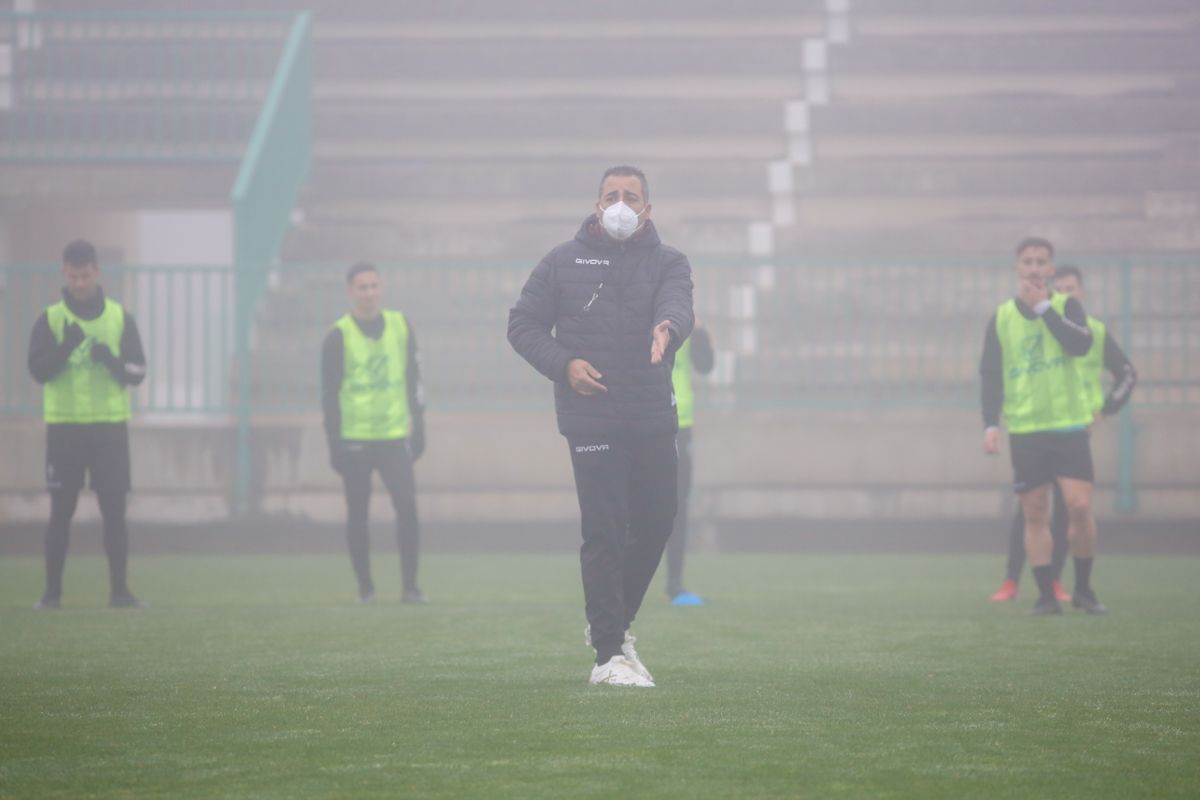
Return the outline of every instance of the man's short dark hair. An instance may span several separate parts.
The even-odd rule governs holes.
[[[1081,271],[1077,266],[1068,264],[1057,267],[1054,274],[1054,280],[1070,276],[1074,276],[1080,286],[1084,286],[1084,280]]]
[[[1052,244],[1048,239],[1041,237],[1026,237],[1020,241],[1016,248],[1016,254],[1018,257],[1027,249],[1036,247],[1046,249],[1052,258],[1054,255],[1054,248]]]
[[[358,262],[351,265],[346,272],[346,284],[352,284],[357,275],[366,272],[378,273],[377,269],[373,264],[366,262]]]
[[[74,241],[67,245],[63,252],[62,260],[64,264],[78,267],[98,264],[96,250],[90,242],[81,239]]]
[[[628,177],[637,177],[640,182],[643,201],[649,201],[648,184],[645,175],[641,170],[633,166],[625,165],[609,167],[604,173],[602,177],[598,194],[603,195],[603,186],[606,179],[611,176]]]

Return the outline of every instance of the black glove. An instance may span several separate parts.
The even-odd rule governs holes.
[[[71,322],[64,327],[62,345],[66,348],[68,352],[73,352],[78,345],[82,343],[86,337],[82,329],[77,323]]]
[[[111,368],[118,360],[108,345],[98,342],[92,345],[91,356],[93,361],[102,364]]]
[[[414,463],[419,459],[424,452],[426,445],[424,428],[423,424],[415,424],[407,440],[409,452]]]
[[[340,439],[337,439],[329,441],[330,465],[333,470],[340,475],[343,475],[346,465],[346,452]]]

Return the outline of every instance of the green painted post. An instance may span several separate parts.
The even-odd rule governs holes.
[[[1138,503],[1134,479],[1134,465],[1136,450],[1136,426],[1132,416],[1132,399],[1121,412],[1118,418],[1118,467],[1116,505],[1116,511],[1125,513],[1137,511]],[[1121,344],[1126,353],[1132,353],[1132,292],[1131,267],[1128,261],[1123,261],[1121,265],[1121,332]]]
[[[235,455],[234,511],[243,514],[250,512],[251,491],[250,420],[252,408],[250,393],[250,335],[254,313],[265,286],[268,272],[287,229],[296,195],[308,175],[311,151],[311,58],[310,47],[311,13],[305,12],[296,15],[232,190],[235,258],[235,341],[238,389]]]
[[[249,300],[252,290],[248,273],[249,264],[238,263],[235,274],[235,339],[237,374],[237,424],[235,449],[236,466],[234,491],[235,509],[240,514],[248,513],[250,501],[250,482],[252,473],[250,459],[249,443],[251,407],[250,402],[249,336],[250,322],[253,307]]]

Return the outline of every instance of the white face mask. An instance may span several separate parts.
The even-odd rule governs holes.
[[[604,228],[610,236],[619,241],[624,241],[631,237],[641,226],[639,215],[622,201],[618,201],[604,210],[601,221]]]

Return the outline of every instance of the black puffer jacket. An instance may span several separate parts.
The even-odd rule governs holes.
[[[585,220],[575,238],[556,247],[534,269],[509,317],[508,338],[515,350],[554,383],[559,432],[570,437],[660,433],[678,429],[671,380],[674,352],[693,330],[691,267],[683,253],[662,243],[651,221],[629,240],[621,243],[606,236],[593,214]],[[584,397],[571,389],[566,380],[567,363],[574,358],[584,358],[600,372],[607,392]],[[670,322],[671,340],[666,358],[658,366],[650,363],[651,331],[663,319]]]

